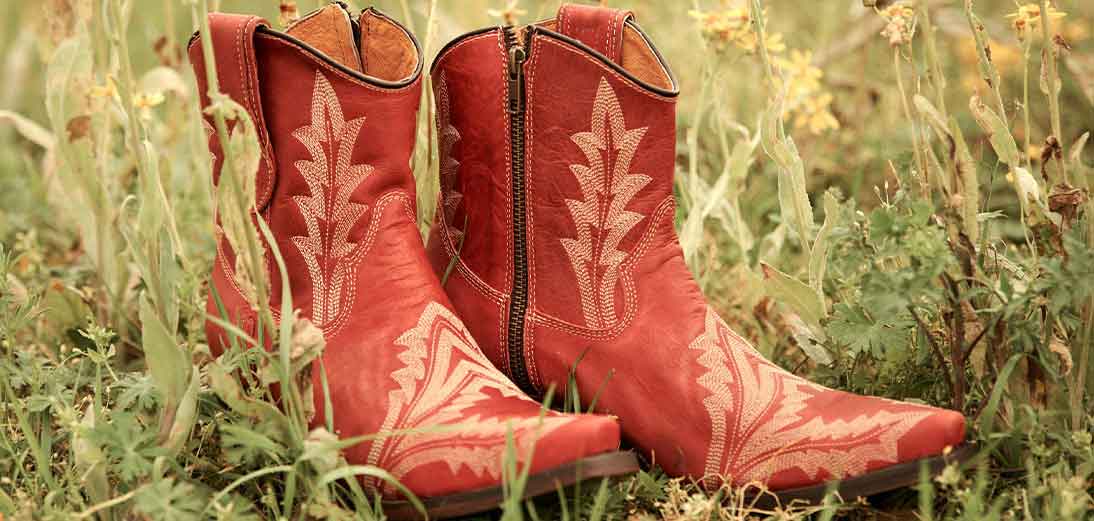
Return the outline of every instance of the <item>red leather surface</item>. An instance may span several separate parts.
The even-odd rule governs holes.
[[[239,103],[254,101],[252,116],[267,132],[276,181],[263,214],[286,264],[294,307],[323,331],[327,346],[322,356],[334,411],[333,424],[341,438],[410,428],[416,432],[358,444],[344,451],[350,464],[372,464],[385,468],[421,497],[437,496],[498,484],[507,431],[512,428],[519,448],[526,452],[539,434],[531,462],[532,473],[619,447],[619,427],[614,419],[600,416],[548,413],[541,426],[539,404],[520,393],[479,351],[471,335],[456,316],[428,260],[416,225],[414,182],[409,168],[421,86],[420,77],[404,87],[380,87],[347,73],[289,40],[251,29],[256,19],[212,14],[212,36],[220,71],[239,64],[244,68],[235,78],[221,76],[226,93]],[[211,281],[236,323],[253,334],[253,315],[232,281],[231,253],[222,239]],[[320,368],[313,370],[317,416],[311,426],[325,425]],[[199,39],[190,50],[202,92],[206,89]],[[207,326],[208,341],[216,353],[223,349],[224,333],[212,323]],[[281,306],[280,274],[271,272],[273,310]],[[387,496],[398,495],[391,487],[369,481]],[[210,295],[210,312],[217,310]]]
[[[560,8],[556,19],[558,32],[582,42],[611,60],[617,62],[621,60],[623,29],[624,22],[632,16],[631,11],[578,4],[563,4]]]
[[[446,286],[449,295],[460,309],[473,308],[488,312],[495,318],[489,321],[477,321],[468,325],[480,346],[496,366],[506,367],[506,324],[512,273],[511,183],[506,75],[507,60],[501,33],[493,30],[468,38],[450,48],[437,59],[432,79],[436,90],[443,82],[447,87],[449,109],[438,106],[438,120],[447,112],[450,126],[458,129],[459,139],[451,145],[450,158],[457,163],[457,175],[442,181],[445,194],[459,193],[460,199],[451,219],[447,219],[444,211],[437,211],[437,218],[444,221],[432,229],[428,245],[430,258],[437,273],[443,274],[459,244],[457,238],[450,235],[448,228],[474,228],[476,233],[465,235],[457,264],[453,270]],[[456,107],[475,107],[474,110],[451,110]]]
[[[768,363],[713,312],[684,262],[674,227],[673,179],[675,135],[675,100],[631,80],[590,52],[539,29],[532,34],[526,67],[526,161],[530,288],[524,350],[529,374],[538,388],[567,385],[568,372],[578,358],[577,384],[586,403],[600,391],[596,411],[619,416],[625,438],[672,475],[706,479],[706,483],[762,481],[777,490],[859,475],[887,466],[937,454],[963,441],[965,419],[957,412],[828,390],[800,379]],[[502,80],[494,67],[479,71],[470,64],[495,61],[499,51],[492,45],[467,43],[443,52],[433,72],[434,84],[442,75],[447,79],[452,123],[461,136],[468,127],[477,137],[455,146],[450,154],[460,161],[458,187],[490,187],[486,193],[468,188],[461,201],[472,218],[464,231],[468,244],[490,244],[498,264],[504,257],[498,243],[512,240],[508,215],[496,213],[508,183],[506,159],[495,149],[508,147],[507,126],[478,117],[504,102]],[[495,267],[472,251],[461,255],[447,290],[473,333],[492,343],[508,308],[491,304],[509,299],[509,281],[491,275]],[[449,261],[448,252],[431,243],[434,267],[441,273]],[[594,13],[589,19],[606,20],[618,15],[611,10]],[[470,153],[494,163],[464,165]],[[440,224],[434,228],[434,244],[444,233]],[[492,360],[504,370],[503,350]],[[585,43],[596,49],[598,36]]]

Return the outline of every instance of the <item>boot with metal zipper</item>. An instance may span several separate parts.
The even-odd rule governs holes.
[[[431,518],[463,515],[496,507],[503,498],[502,471],[508,436],[511,432],[519,462],[529,473],[525,496],[551,492],[578,479],[629,473],[638,467],[633,453],[620,453],[618,421],[606,416],[545,413],[486,359],[456,314],[429,265],[416,224],[414,180],[409,168],[420,98],[422,60],[418,44],[404,27],[372,8],[355,17],[337,2],[308,15],[278,33],[257,17],[216,13],[209,16],[210,35],[195,35],[189,50],[205,107],[210,103],[201,38],[212,38],[220,91],[243,107],[255,125],[263,154],[255,177],[256,207],[271,231],[285,264],[294,306],[323,332],[326,343],[322,365],[314,364],[315,416],[312,429],[331,423],[341,439],[376,433],[402,432],[349,446],[343,453],[349,464],[382,467],[424,502]],[[208,313],[219,316],[222,305],[229,321],[256,338],[255,313],[236,280],[234,254],[227,239],[218,236],[218,251],[211,282],[221,303],[210,294]],[[390,482],[364,479],[368,490],[381,493],[388,518],[409,519],[421,517]],[[208,342],[215,354],[224,351],[229,334],[212,320],[207,325]],[[216,173],[225,161],[217,137],[209,136]],[[269,305],[275,310],[281,307],[280,288],[275,283]],[[321,390],[328,387],[333,416],[327,419]],[[282,279],[268,251],[269,280]]]
[[[679,89],[667,65],[628,11],[564,4],[556,18],[527,26],[487,29],[459,37],[440,51],[431,71],[436,92],[441,159],[441,198],[428,249],[435,271],[448,274],[445,289],[487,356],[523,389],[535,397],[550,385],[565,386],[573,369],[581,401],[621,419],[624,439],[671,475],[692,477],[709,487],[760,483],[783,499],[819,499],[831,484],[847,499],[916,483],[922,463],[937,473],[948,459],[964,456],[964,417],[957,412],[830,390],[801,379],[767,361],[728,326],[707,303],[684,262],[674,228],[675,99]]]

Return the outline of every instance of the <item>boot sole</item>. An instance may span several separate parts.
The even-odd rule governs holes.
[[[634,452],[614,452],[581,459],[528,476],[522,500],[555,491],[583,480],[594,478],[618,476],[637,472],[640,468]],[[442,496],[420,499],[430,519],[440,519],[467,515],[496,509],[504,499],[504,489],[500,485]],[[421,513],[408,501],[383,501],[383,512],[386,517],[394,521],[406,521],[422,519]]]
[[[821,504],[828,491],[833,490],[845,501],[852,501],[859,497],[865,497],[918,484],[920,480],[921,467],[925,465],[929,477],[937,476],[949,463],[964,463],[976,455],[976,446],[969,444],[962,444],[947,455],[942,455],[920,459],[891,466],[859,476],[838,481],[832,481],[824,484],[746,495],[745,505],[752,505],[757,508],[770,509],[779,505],[787,506],[794,502],[798,504]]]

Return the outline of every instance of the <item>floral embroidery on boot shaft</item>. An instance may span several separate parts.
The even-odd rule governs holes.
[[[310,124],[294,130],[291,134],[309,150],[312,159],[295,161],[295,166],[308,185],[309,194],[293,196],[293,200],[299,207],[307,228],[307,235],[291,238],[305,259],[312,285],[312,300],[311,321],[326,330],[343,312],[343,288],[357,264],[354,253],[357,244],[349,241],[349,233],[368,209],[368,205],[351,201],[352,192],[374,171],[371,165],[351,164],[352,154],[365,117],[360,117],[346,121],[336,93],[321,72],[317,71],[311,105]]]
[[[398,479],[416,468],[436,462],[445,462],[453,474],[465,467],[479,477],[485,473],[499,480],[507,432],[512,431],[517,441],[518,454],[522,453],[535,436],[541,437],[574,420],[575,416],[545,416],[541,421],[537,413],[524,417],[508,415],[484,417],[474,410],[477,404],[490,402],[500,396],[535,404],[490,363],[478,349],[466,328],[451,311],[439,303],[431,302],[425,308],[417,324],[394,342],[405,349],[397,355],[404,366],[390,374],[399,387],[389,392],[388,410],[380,432],[422,428],[422,433],[392,436],[376,440],[369,451],[368,464],[382,466]]]
[[[736,485],[765,480],[786,470],[797,469],[814,479],[827,477],[841,479],[866,472],[869,462],[898,463],[897,442],[921,421],[931,414],[928,409],[899,404],[902,410],[879,410],[871,414],[863,414],[848,421],[840,419],[826,421],[820,417],[807,414],[806,400],[833,391],[799,378],[766,360],[726,325],[713,310],[708,308],[705,331],[689,347],[701,352],[697,361],[708,370],[696,382],[711,393],[702,401],[710,416],[712,431],[705,469],[705,478],[723,478]]]
[[[593,328],[609,327],[616,323],[615,291],[620,275],[620,269],[630,252],[620,251],[620,244],[629,231],[646,216],[625,209],[630,200],[652,180],[648,175],[630,173],[630,163],[648,127],[627,129],[618,99],[608,80],[601,78],[594,102],[591,117],[591,130],[572,134],[571,139],[586,156],[587,164],[573,164],[570,169],[580,185],[582,200],[567,199],[566,203],[577,232],[577,237],[560,239],[571,262],[577,280],[583,314],[587,326]]]

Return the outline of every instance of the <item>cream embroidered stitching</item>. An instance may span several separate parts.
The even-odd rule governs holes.
[[[538,289],[536,263],[536,237],[537,237],[535,212],[529,201],[536,201],[537,197],[535,188],[537,176],[533,168],[536,147],[535,120],[536,110],[526,109],[535,106],[535,98],[536,75],[541,57],[539,42],[542,38],[534,38],[531,47],[531,58],[526,67],[527,77],[525,92],[525,119],[526,138],[525,143],[525,202],[526,238],[533,238],[525,241],[528,276],[527,277],[527,306],[523,326],[525,331],[521,348],[524,355],[527,376],[534,390],[543,390],[542,383],[536,363],[534,328],[527,327],[529,317],[537,307],[537,297]]]
[[[383,217],[383,213],[387,205],[397,200],[402,202],[402,208],[412,224],[416,222],[416,213],[411,206],[411,197],[403,189],[393,189],[381,195],[374,203],[367,233],[359,244],[351,262],[356,266],[365,255],[370,251],[379,230]],[[348,313],[341,313],[334,322],[322,328],[327,339],[334,337],[352,315]],[[345,299],[348,308],[355,303],[357,284],[350,284]]]
[[[897,441],[932,413],[927,410],[880,411],[848,420],[826,421],[819,417],[805,418],[806,400],[830,390],[800,378],[767,361],[724,323],[708,306],[704,331],[688,347],[700,352],[697,361],[707,370],[696,382],[711,393],[703,401],[711,422],[711,437],[705,467],[709,487],[724,479],[738,485],[752,481],[762,481],[789,469],[796,469],[813,479],[828,477],[840,479],[866,472],[869,462],[894,463],[898,462]]]
[[[379,432],[384,433],[400,430],[447,427],[440,432],[425,432],[379,438],[371,447],[366,463],[383,467],[398,479],[419,467],[436,462],[445,462],[454,475],[463,467],[478,476],[487,475],[494,479],[499,479],[507,432],[517,435],[518,446],[525,446],[532,441],[526,434],[531,433],[540,438],[572,421],[574,417],[547,415],[541,423],[538,415],[507,421],[512,416],[484,417],[481,413],[465,414],[478,404],[497,396],[536,404],[514,385],[476,348],[469,332],[450,310],[436,302],[429,302],[423,311],[416,325],[401,335],[394,343],[404,349],[396,356],[404,365],[390,375],[399,386],[388,393],[389,407]],[[373,481],[369,484],[387,491],[390,485]]]
[[[587,164],[574,164],[569,167],[579,184],[583,200],[567,199],[566,203],[577,232],[576,237],[560,239],[569,258],[578,283],[579,294],[586,325],[591,328],[600,329],[609,327],[617,322],[615,294],[622,266],[631,252],[620,250],[624,237],[647,216],[626,209],[627,204],[652,180],[648,175],[630,173],[630,165],[639,144],[646,133],[647,127],[628,129],[616,94],[606,79],[601,78],[592,109],[591,130],[573,134],[570,139],[585,153]]]
[[[336,94],[322,72],[316,71],[312,98],[310,123],[293,131],[292,135],[307,148],[312,160],[297,160],[294,165],[307,184],[309,193],[292,197],[305,221],[308,235],[290,237],[306,262],[311,282],[311,320],[322,329],[334,322],[348,306],[343,306],[343,283],[355,273],[358,264],[354,255],[358,244],[349,240],[350,231],[366,213],[368,205],[351,201],[352,192],[374,171],[372,165],[351,164],[353,150],[365,116],[346,121]]]
[[[674,214],[675,202],[671,194],[659,204],[654,212],[650,225],[640,240],[635,250],[629,258],[626,267],[622,272],[621,283],[625,286],[626,305],[624,317],[618,323],[607,329],[593,329],[581,326],[538,311],[532,315],[535,322],[546,327],[550,327],[577,336],[591,340],[604,340],[614,338],[621,334],[637,314],[637,300],[633,277],[633,273],[638,263],[645,255],[648,250],[656,232],[663,227],[674,233],[671,219]],[[670,222],[661,223],[666,220]]]
[[[513,233],[513,227],[511,219],[506,219],[506,265],[505,263],[503,293],[506,297],[506,305],[505,312],[499,315],[498,327],[499,335],[499,343],[504,356],[504,367],[510,367],[510,361],[508,339],[505,331],[509,318],[509,304],[511,303],[513,287],[514,245],[512,241]],[[510,118],[502,116],[506,137],[504,145],[506,186],[512,186],[513,179],[511,149],[511,142],[512,130],[510,124]],[[504,32],[500,30],[496,34],[499,52],[499,63],[500,81],[506,84],[508,61]],[[507,215],[513,216],[513,195],[510,190],[504,190]],[[508,113],[508,96],[501,96],[499,100],[503,116]]]

